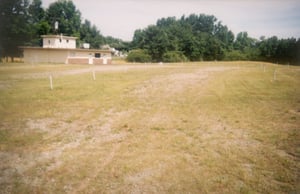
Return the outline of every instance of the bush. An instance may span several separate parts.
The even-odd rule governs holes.
[[[151,60],[151,56],[144,50],[140,50],[140,49],[138,50],[134,50],[130,51],[126,59],[129,62],[139,62],[143,63],[152,61]]]
[[[163,62],[182,62],[187,61],[187,58],[186,57],[182,52],[178,51],[168,51],[170,52],[166,52],[163,56]]]
[[[248,59],[246,54],[238,50],[235,50],[225,53],[225,57],[224,60],[231,61],[242,60],[246,60]]]

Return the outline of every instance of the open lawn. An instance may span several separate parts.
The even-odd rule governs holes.
[[[172,64],[127,64],[107,66],[65,65],[0,64],[0,193],[300,193],[300,67],[291,67],[259,62],[204,62],[202,63]],[[53,90],[50,89],[49,75],[53,77]],[[95,72],[95,81],[91,73]]]

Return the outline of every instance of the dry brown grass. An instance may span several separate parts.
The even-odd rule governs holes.
[[[18,65],[11,68],[0,66],[0,187],[1,193],[282,193],[299,192],[299,161],[300,91],[298,87],[300,83],[300,70],[296,67],[289,68],[266,63],[266,72],[263,72],[262,63],[242,62],[214,63],[201,63],[154,65],[121,65],[92,67],[88,66],[66,66],[57,68],[57,66],[38,66],[34,68]],[[54,75],[54,91],[49,90],[49,72]],[[277,81],[273,80],[274,67],[278,69]],[[91,70],[96,70],[96,81],[92,81]]]

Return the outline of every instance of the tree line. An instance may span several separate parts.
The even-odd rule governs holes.
[[[142,62],[151,61],[163,61],[167,62],[192,61],[231,60],[257,60],[275,62],[281,63],[300,64],[300,39],[291,38],[285,39],[280,39],[275,36],[269,38],[261,37],[259,40],[249,37],[247,32],[239,32],[236,37],[233,32],[229,30],[227,26],[222,24],[215,16],[202,14],[199,15],[193,14],[187,17],[183,16],[178,19],[174,17],[163,18],[158,20],[155,25],[151,25],[144,29],[139,29],[135,31],[131,46],[133,50],[128,57],[128,61],[138,61]]]
[[[82,20],[80,12],[71,0],[59,0],[51,4],[45,10],[42,6],[42,0],[0,0],[0,59],[18,57],[22,54],[18,48],[20,46],[42,46],[41,35],[50,34],[61,34],[78,37],[77,46],[85,42],[90,43],[91,48],[97,49],[106,44],[119,50],[130,51],[127,60],[138,62],[158,62],[201,61],[224,60],[256,60],[287,64],[300,64],[300,39],[292,38],[280,39],[275,36],[268,38],[262,37],[258,40],[254,38],[249,37],[247,32],[241,32],[236,35],[225,25],[222,24],[215,16],[202,14],[198,15],[194,14],[187,16],[183,16],[179,18],[173,17],[162,18],[158,20],[155,25],[150,25],[143,29],[137,29],[134,33],[132,42],[126,42],[116,38],[103,36],[98,28],[88,20]],[[59,24],[58,29],[53,28],[56,21]]]
[[[45,10],[42,6],[42,0],[0,0],[0,60],[3,58],[12,58],[20,56],[21,52],[18,48],[20,46],[41,46],[42,44],[41,35],[52,34],[63,34],[65,35],[79,37],[78,46],[82,43],[90,43],[91,48],[99,48],[103,45],[108,44],[117,47],[124,47],[124,44],[122,40],[111,37],[104,37],[97,28],[97,27],[88,20],[82,20],[80,11],[79,11],[71,0],[59,0],[49,5]],[[59,25],[57,31],[54,27],[56,21]]]

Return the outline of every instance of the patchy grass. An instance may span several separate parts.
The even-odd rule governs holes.
[[[299,163],[300,89],[300,69],[296,67],[288,67],[265,63],[243,62],[207,62],[201,63],[151,65],[121,65],[92,67],[88,66],[22,65],[0,66],[0,190],[7,193],[179,193],[299,193]],[[54,89],[50,90],[48,74],[53,74]],[[92,71],[96,71],[96,81],[92,77]],[[274,80],[274,72],[277,68],[276,80]]]

